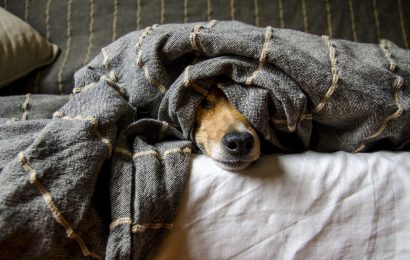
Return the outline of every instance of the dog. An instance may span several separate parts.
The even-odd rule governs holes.
[[[194,134],[195,142],[201,151],[217,162],[220,167],[228,170],[235,171],[244,169],[260,157],[260,140],[258,135],[255,130],[248,121],[231,103],[220,88],[214,87],[210,91],[197,110],[195,116],[195,121]]]

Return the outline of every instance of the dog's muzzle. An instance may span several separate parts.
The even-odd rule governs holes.
[[[255,152],[259,158],[259,152],[256,153],[255,142],[255,138],[252,134],[247,131],[239,132],[241,131],[234,131],[224,135],[221,142],[221,152],[218,158],[213,157],[221,167],[228,170],[240,170],[245,168],[251,164],[255,159]]]
[[[251,151],[253,147],[255,142],[253,137],[250,133],[246,132],[232,132],[225,135],[222,140],[222,143],[226,152],[233,156],[240,158],[247,155]]]

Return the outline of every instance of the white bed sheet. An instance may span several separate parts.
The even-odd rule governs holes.
[[[352,154],[341,152],[330,154],[307,152],[302,154],[286,155],[269,155],[262,158],[249,169],[240,173],[232,173],[221,169],[210,159],[200,154],[193,158],[191,174],[187,182],[180,211],[174,227],[159,250],[158,259],[406,259],[410,259],[410,152],[397,153],[385,152],[362,154]]]

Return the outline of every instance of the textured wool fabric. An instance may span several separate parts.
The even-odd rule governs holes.
[[[404,149],[410,137],[409,102],[409,90],[406,86],[410,73],[410,58],[409,51],[399,48],[385,39],[379,44],[362,44],[311,35],[286,29],[260,28],[237,22],[214,22],[183,25],[168,25],[147,27],[141,35],[130,34],[110,45],[92,62],[77,73],[75,93],[90,88],[101,71],[107,70],[106,80],[121,93],[128,93],[130,102],[141,116],[148,115],[181,129],[185,138],[192,139],[193,111],[206,94],[209,87],[218,85],[231,101],[259,132],[265,138],[281,150],[292,151],[311,149],[322,151],[332,151],[341,150],[354,152],[378,149]]]
[[[376,149],[408,149],[410,135],[409,94],[410,66],[409,52],[386,40],[378,44],[362,44],[322,37],[285,29],[261,28],[238,22],[218,22],[213,20],[205,23],[157,25],[124,36],[103,49],[99,55],[75,74],[75,87],[68,101],[56,102],[52,118],[38,120],[29,110],[30,97],[34,102],[41,97],[34,95],[21,97],[23,118],[32,120],[12,120],[16,115],[16,110],[9,116],[3,112],[0,128],[0,185],[0,253],[7,258],[90,257],[111,259],[124,258],[145,259],[152,256],[165,234],[172,226],[189,167],[195,111],[211,87],[220,87],[231,101],[249,120],[262,137],[277,149],[284,151],[297,151],[309,149],[320,151],[368,151]]]

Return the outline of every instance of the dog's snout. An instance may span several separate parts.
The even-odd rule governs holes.
[[[222,142],[226,151],[233,155],[245,155],[249,153],[253,147],[254,143],[254,139],[252,135],[250,133],[246,132],[232,132],[227,134],[223,137]]]

